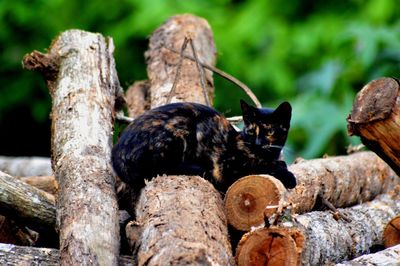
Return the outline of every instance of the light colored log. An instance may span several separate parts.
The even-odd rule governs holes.
[[[293,204],[293,212],[298,213],[308,212],[316,208],[318,195],[322,196],[336,207],[344,207],[371,200],[378,195],[391,189],[400,183],[400,179],[385,162],[372,152],[360,152],[346,156],[339,156],[303,161],[290,165],[289,170],[296,176],[297,185],[294,189],[287,191],[278,180],[270,176],[262,175],[254,175],[241,178],[232,185],[225,195],[225,207],[229,224],[240,231],[249,231],[251,227],[263,225],[265,216],[269,217],[277,210],[277,206],[287,203]]]
[[[154,179],[147,184],[142,194],[137,207],[137,222],[141,227],[141,234],[135,234],[141,238],[137,247],[138,265],[163,265],[167,264],[182,265],[229,265],[232,261],[231,248],[228,237],[226,219],[224,214],[221,196],[209,182],[197,176],[169,176],[163,175]]]
[[[339,266],[391,266],[400,265],[400,245],[396,245],[396,246],[391,247],[375,253],[366,255],[363,255],[350,261],[343,262],[334,265]]]
[[[39,227],[43,227],[51,229],[55,229],[55,220],[56,212],[54,196],[29,185],[7,174],[0,172],[0,206],[1,214],[18,221],[23,224],[26,224],[33,229]]]
[[[30,176],[48,175],[47,176],[54,174],[51,168],[51,163],[50,158],[42,157],[18,157],[0,156],[0,171],[4,172],[15,177]]]
[[[13,245],[0,243],[0,265],[32,265],[49,266],[60,265],[60,254],[59,250],[50,248],[39,248],[20,246]],[[131,266],[135,265],[134,258],[126,256],[119,256],[117,265],[124,266]]]
[[[119,248],[118,209],[114,184],[115,180],[110,162],[112,141],[114,107],[115,101],[121,90],[117,76],[113,56],[114,46],[111,38],[105,38],[101,35],[78,30],[65,31],[53,41],[47,55],[35,52],[25,57],[24,62],[28,68],[38,68],[45,76],[52,98],[52,163],[56,178],[60,185],[60,191],[57,203],[57,219],[60,235],[61,265],[67,265],[97,264],[104,265],[116,265]]]
[[[149,49],[145,55],[147,59],[148,66],[147,70],[150,82],[150,103],[152,108],[165,104],[174,81],[180,55],[166,48],[167,46],[180,51],[185,37],[191,37],[195,46],[199,60],[209,65],[215,65],[216,48],[214,44],[213,35],[210,27],[206,20],[189,14],[173,16],[166,22],[153,32],[150,38]],[[184,59],[182,65],[180,78],[179,78],[175,93],[172,97],[171,102],[190,102],[205,103],[205,99],[203,93],[200,83],[199,72],[196,66],[196,63],[188,59]],[[211,71],[205,70],[205,75],[208,98],[212,101],[214,92],[212,73]],[[193,55],[189,45],[186,49],[185,54]]]
[[[399,189],[393,193],[380,195],[379,197],[370,202],[348,208],[340,209],[340,211],[350,218],[351,222],[347,222],[342,219],[337,220],[335,216],[329,212],[316,211],[303,214],[294,217],[293,221],[287,221],[276,227],[257,229],[261,231],[260,234],[249,233],[243,238],[239,244],[240,249],[237,250],[236,257],[248,262],[250,256],[255,252],[262,252],[258,256],[265,256],[267,262],[276,260],[281,258],[282,245],[292,238],[295,245],[284,251],[294,253],[286,256],[293,257],[300,251],[300,259],[301,265],[327,265],[345,260],[349,260],[369,252],[372,246],[383,244],[383,231],[387,222],[400,212],[400,198]],[[258,238],[263,237],[259,242],[259,246],[253,246],[251,240],[253,234]],[[277,241],[275,246],[271,244],[271,233],[276,240],[280,240],[281,244]],[[271,248],[261,248],[265,245]],[[275,233],[278,227],[279,229],[278,234]],[[242,250],[246,253],[240,254]],[[265,265],[255,263],[254,265]],[[295,241],[303,239],[304,241]],[[253,248],[247,248],[248,245]]]

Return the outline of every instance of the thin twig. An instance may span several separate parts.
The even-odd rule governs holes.
[[[196,64],[197,68],[199,72],[199,76],[200,82],[203,92],[204,98],[205,98],[205,102],[207,106],[210,106],[210,102],[208,96],[208,94],[206,90],[205,81],[205,76],[203,67],[201,66],[198,58],[197,55],[196,49],[195,49],[193,40],[189,36],[189,42],[191,46],[192,51]]]
[[[200,65],[201,65],[205,68],[228,80],[240,87],[250,98],[256,106],[256,107],[261,108],[261,104],[258,99],[252,91],[243,83],[234,77],[223,71],[217,68],[199,61]],[[197,61],[192,56],[188,55],[182,53],[181,58],[183,57],[187,59],[189,59],[193,61]],[[168,47],[164,45],[165,48],[175,53],[181,53],[173,48],[169,47]]]
[[[329,208],[330,210],[334,212],[334,216],[335,215],[349,223],[351,222],[351,219],[343,213],[338,210],[334,205],[323,197],[322,193],[319,193],[318,195],[320,198],[323,204]]]
[[[189,39],[185,37],[184,41],[181,48],[179,61],[178,64],[174,81],[173,85],[169,94],[167,98],[167,104],[171,102],[172,95],[175,93],[176,87],[180,76],[182,64],[184,56],[183,54],[189,40]]]

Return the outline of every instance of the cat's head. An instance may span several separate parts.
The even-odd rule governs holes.
[[[287,102],[281,103],[276,109],[262,108],[257,108],[246,103],[244,100],[240,100],[243,118],[245,126],[243,132],[244,137],[246,142],[252,146],[268,151],[268,152],[279,153],[285,144],[290,126],[291,114],[292,110],[291,105]]]

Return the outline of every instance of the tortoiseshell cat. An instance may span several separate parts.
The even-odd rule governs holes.
[[[124,131],[112,152],[112,162],[117,175],[137,192],[145,185],[144,179],[150,179],[159,174],[175,174],[198,175],[203,177],[212,182],[219,191],[225,192],[230,185],[239,178],[251,174],[269,174],[279,179],[286,188],[292,188],[296,186],[296,180],[293,174],[287,170],[285,162],[280,159],[281,151],[287,138],[291,116],[291,105],[287,102],[281,103],[276,110],[264,108],[256,108],[241,100],[241,105],[245,127],[243,131],[237,132],[229,122],[220,114],[212,108],[197,103],[178,103],[168,104],[148,111],[134,120]]]

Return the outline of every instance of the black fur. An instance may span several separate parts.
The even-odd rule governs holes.
[[[137,191],[144,187],[144,179],[150,179],[159,174],[175,174],[198,175],[202,176],[213,183],[217,189],[223,192],[235,181],[240,177],[251,174],[270,174],[281,180],[285,187],[292,188],[296,186],[296,179],[287,169],[285,162],[280,159],[280,153],[285,143],[290,125],[291,113],[291,105],[285,101],[276,110],[263,108],[259,109],[240,101],[245,125],[243,132],[237,132],[225,118],[212,108],[197,103],[177,103],[165,105],[148,111],[134,120],[124,131],[112,152],[112,161],[114,169],[119,177]]]

